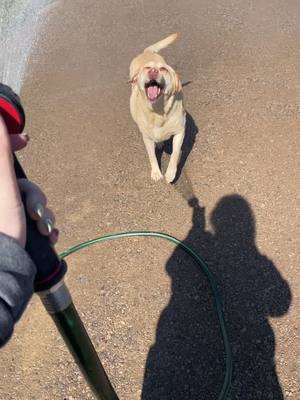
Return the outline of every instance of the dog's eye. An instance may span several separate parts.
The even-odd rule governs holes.
[[[152,67],[148,66],[144,68],[147,70],[150,70],[151,68]]]
[[[159,70],[162,71],[166,71],[168,70],[164,67],[160,67]]]

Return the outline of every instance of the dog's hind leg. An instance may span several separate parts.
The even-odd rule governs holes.
[[[159,142],[155,143],[155,145],[158,150],[162,150],[164,146],[164,142],[162,141],[163,142]]]

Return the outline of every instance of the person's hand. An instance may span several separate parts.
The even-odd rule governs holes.
[[[12,152],[24,148],[28,142],[27,134],[15,135],[8,135],[6,125],[0,113],[0,234],[0,339],[0,347],[4,345],[13,333],[14,325],[21,316],[33,293],[36,267],[24,248],[26,241],[26,218],[20,192],[24,194],[26,209],[30,217],[34,219],[41,234],[49,236],[51,242],[55,243],[59,233],[54,227],[54,215],[46,206],[46,197],[38,187],[26,179],[16,180]]]
[[[5,234],[17,240],[24,249],[26,241],[26,221],[24,209],[20,194],[20,190],[25,194],[26,200],[26,208],[31,218],[37,221],[37,226],[41,234],[45,235],[49,235],[50,239],[53,244],[57,241],[58,233],[57,229],[54,229],[55,218],[52,212],[46,208],[47,199],[38,186],[25,179],[17,181],[14,170],[12,152],[24,148],[27,144],[29,139],[26,134],[8,135],[6,125],[0,114],[0,232]]]

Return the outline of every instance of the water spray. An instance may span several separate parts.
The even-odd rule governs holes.
[[[42,30],[50,5],[48,0],[0,0],[0,82],[4,82],[12,88],[16,93],[20,92],[27,68],[28,61],[37,42],[39,37],[38,33]],[[31,58],[31,65],[34,61],[34,58]]]
[[[64,259],[71,254],[83,248],[110,240],[133,237],[154,237],[170,241],[179,247],[191,257],[207,278],[213,297],[224,345],[224,351],[226,359],[224,380],[217,399],[222,400],[226,399],[230,389],[232,373],[232,363],[231,350],[226,328],[222,303],[214,277],[207,265],[194,250],[179,240],[165,233],[144,231],[127,232],[104,236],[82,243],[58,255],[51,246],[48,238],[38,232],[35,222],[26,214],[27,228],[27,238],[26,249],[37,267],[37,272],[34,287],[48,313],[50,314],[69,349],[91,388],[96,398],[100,400],[118,400],[118,397],[103,367],[95,349],[77,312],[68,289],[63,280],[67,270],[67,265]],[[0,112],[6,123],[9,133],[16,134],[23,132],[25,124],[25,114],[19,98],[8,86],[0,84]],[[25,172],[14,154],[15,171],[17,178],[26,178]],[[181,188],[182,193],[191,207],[196,206],[192,193]]]

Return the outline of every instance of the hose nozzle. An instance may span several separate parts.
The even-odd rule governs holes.
[[[8,86],[0,83],[0,113],[4,119],[9,133],[12,134],[17,134],[22,133],[25,125],[25,114],[18,95]]]

